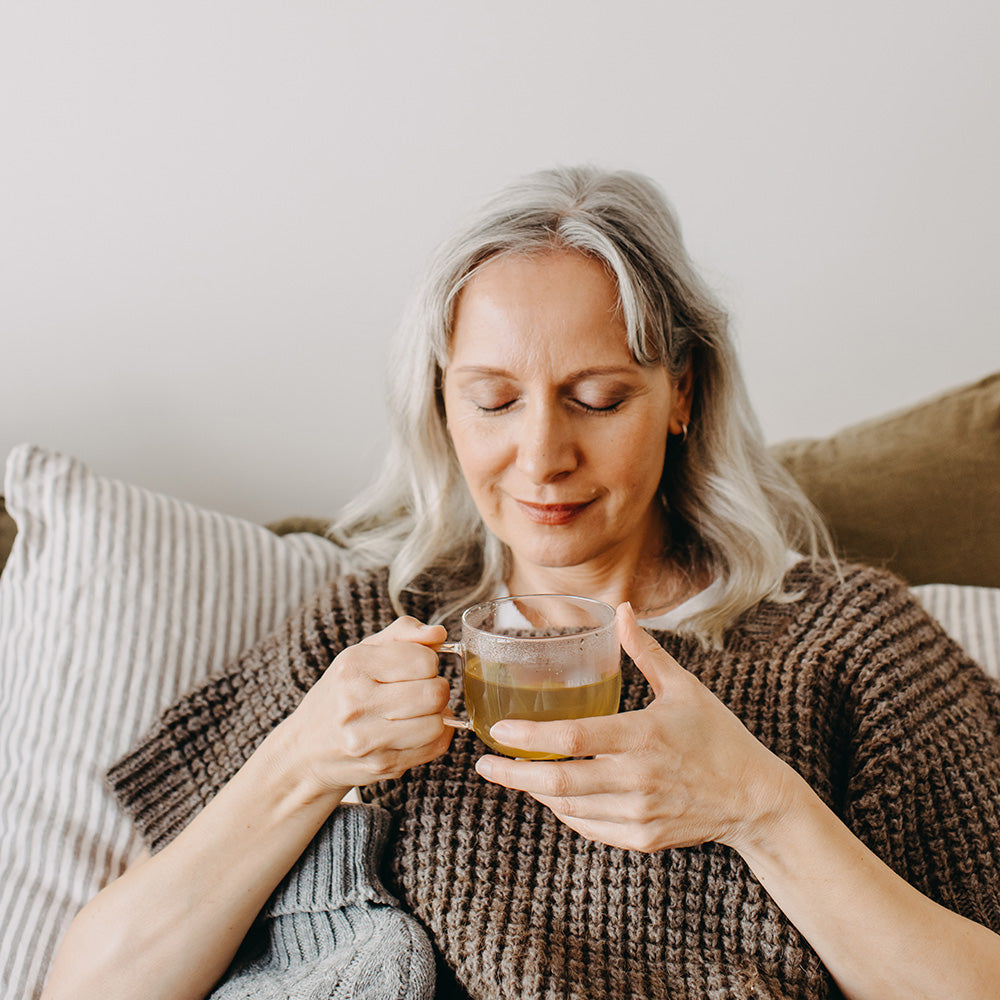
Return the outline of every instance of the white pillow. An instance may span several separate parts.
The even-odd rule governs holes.
[[[76,910],[120,872],[140,846],[104,784],[104,772],[153,722],[163,708],[277,626],[319,586],[347,569],[339,547],[314,535],[277,536],[255,524],[95,475],[82,462],[23,444],[8,456],[4,494],[19,531],[0,581],[0,955],[4,956],[0,996],[38,997],[55,950]]]
[[[928,584],[912,587],[912,592],[943,627],[991,677],[1000,679],[1000,589],[948,584]]]

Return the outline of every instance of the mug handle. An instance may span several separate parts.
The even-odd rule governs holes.
[[[455,655],[462,659],[464,664],[464,651],[461,642],[446,642],[437,647],[438,654]],[[441,721],[450,728],[472,730],[473,728],[471,721],[448,716],[444,716]]]

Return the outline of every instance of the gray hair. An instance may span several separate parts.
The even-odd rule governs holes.
[[[829,536],[817,512],[768,451],[749,402],[724,313],[695,271],[684,249],[676,217],[659,188],[643,175],[582,167],[554,169],[528,175],[500,191],[450,240],[440,247],[398,330],[389,369],[390,450],[378,480],[340,513],[330,536],[350,549],[361,563],[389,566],[393,601],[428,575],[466,580],[459,591],[444,595],[439,617],[495,593],[509,570],[509,551],[484,525],[468,492],[445,425],[441,385],[449,354],[455,306],[459,293],[481,266],[499,255],[544,253],[556,248],[576,250],[603,262],[615,280],[631,353],[641,365],[663,365],[674,379],[691,366],[695,382],[690,429],[685,441],[670,437],[660,489],[669,526],[670,556],[684,571],[710,574],[722,583],[717,601],[687,619],[680,627],[709,643],[718,643],[727,627],[761,600],[793,600],[782,586],[792,550],[812,557],[833,556]]]

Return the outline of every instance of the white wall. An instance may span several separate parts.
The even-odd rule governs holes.
[[[663,183],[679,211],[691,249],[731,309],[753,396],[770,439],[824,433],[1000,368],[998,197],[1000,170],[1000,5],[984,2],[710,2],[479,0],[178,0],[157,4],[120,0],[39,0],[5,5],[0,20],[0,456],[25,439],[79,455],[100,471],[255,519],[331,511],[369,479],[384,441],[381,373],[386,341],[426,255],[472,204],[518,173],[559,162],[588,161],[643,170]]]

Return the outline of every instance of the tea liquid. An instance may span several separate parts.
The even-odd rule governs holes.
[[[572,686],[550,679],[528,684],[512,683],[508,666],[502,663],[485,662],[473,654],[467,654],[464,675],[464,686],[466,707],[476,733],[493,750],[509,756],[534,759],[561,759],[559,754],[524,751],[498,743],[488,735],[493,724],[502,719],[522,719],[545,721],[615,714],[618,710],[621,690],[621,674],[613,672],[594,682]]]

